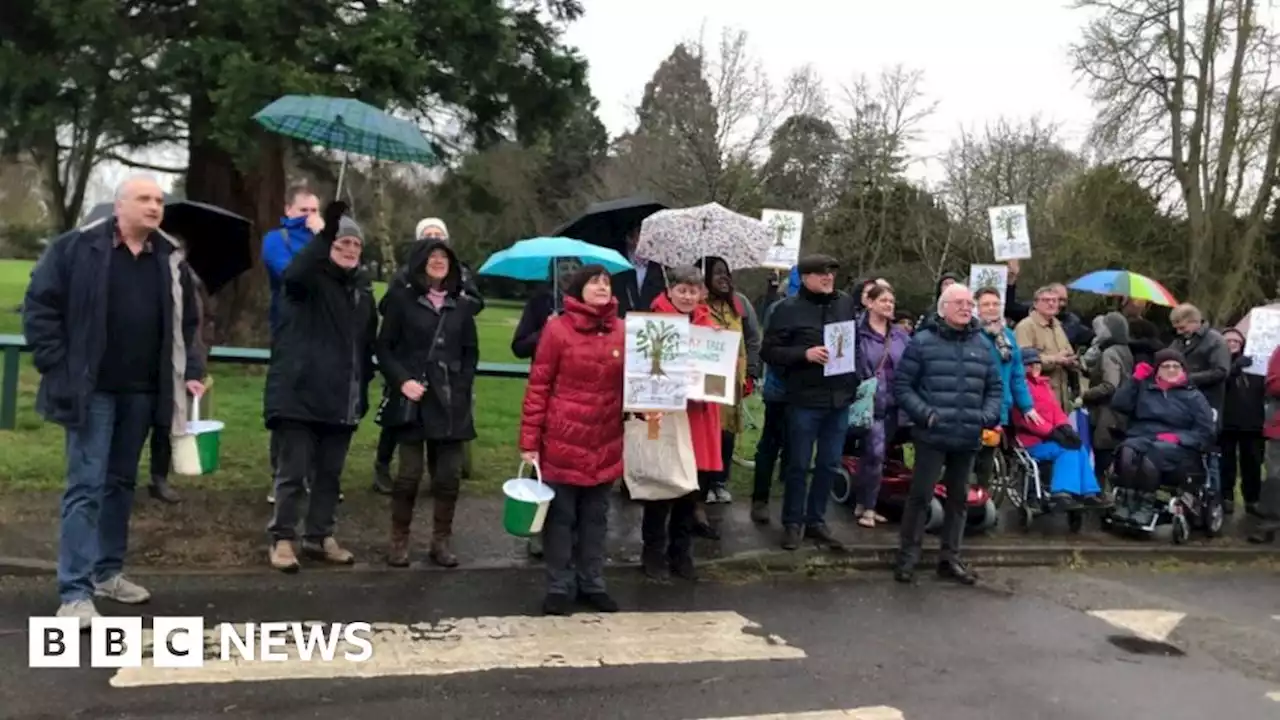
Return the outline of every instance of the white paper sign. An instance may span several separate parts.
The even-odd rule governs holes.
[[[856,371],[856,320],[824,324],[824,344],[828,351],[828,361],[824,367],[824,376],[831,376],[851,373]]]
[[[804,216],[801,212],[770,209],[763,209],[761,220],[771,230],[773,239],[762,267],[790,270],[798,261],[800,249]]]
[[[992,288],[999,291],[1002,316],[1006,301],[1008,278],[1008,268],[1004,265],[982,264],[975,264],[970,266],[970,273],[968,286],[972,292],[976,294],[978,290],[985,288]]]
[[[740,332],[691,325],[689,342],[690,384],[687,399],[711,402],[732,406],[736,404],[737,380],[737,369],[742,336]]]
[[[1265,376],[1271,355],[1280,344],[1280,310],[1259,307],[1252,310],[1249,316],[1249,325],[1244,353],[1252,361],[1244,371],[1258,376]]]
[[[994,256],[996,262],[1005,262],[1009,260],[1031,258],[1031,244],[1027,219],[1027,209],[1025,205],[1010,205],[989,208],[989,214]]]
[[[690,326],[687,316],[672,314],[630,312],[625,316],[626,348],[624,410],[633,412],[654,411],[683,411],[686,407],[690,373],[689,352]]]

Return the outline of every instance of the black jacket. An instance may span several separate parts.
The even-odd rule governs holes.
[[[387,381],[389,401],[381,416],[384,426],[397,425],[403,416],[397,408],[407,400],[399,389],[407,380],[417,380],[427,387],[408,424],[426,439],[456,441],[473,440],[476,436],[472,414],[472,395],[479,354],[476,320],[477,305],[465,299],[460,264],[448,243],[429,239],[418,246],[408,267],[412,269],[425,268],[427,258],[434,249],[444,249],[450,255],[450,272],[443,285],[448,294],[438,311],[427,298],[428,285],[425,271],[413,272],[406,283],[388,289],[384,304],[384,317],[377,341],[377,353],[380,369]]]
[[[531,360],[534,356],[542,331],[555,309],[555,299],[553,290],[548,289],[533,295],[525,305],[521,317],[513,334],[511,345],[512,354],[517,358]]]
[[[666,290],[664,268],[660,263],[649,261],[642,287],[637,284],[637,274],[635,270],[625,270],[612,276],[613,295],[618,299],[618,313],[620,318],[632,310],[646,312],[650,309],[654,300]]]
[[[41,378],[35,408],[46,420],[68,427],[80,427],[85,422],[89,397],[94,391],[102,358],[110,349],[111,339],[106,336],[109,267],[117,225],[114,218],[93,222],[57,237],[34,267],[23,303],[23,330]],[[173,330],[162,335],[161,360],[154,425],[168,428],[174,421],[176,408],[186,409],[186,392],[177,395],[180,381],[203,380],[206,368],[196,342],[199,326],[199,313],[190,271],[175,240],[157,231],[148,240],[158,257],[163,291],[162,327]],[[179,336],[183,340],[185,365],[179,373],[174,366],[174,343]],[[181,294],[181,313],[175,313],[174,292]],[[185,422],[185,413],[176,417]]]
[[[1265,377],[1244,372],[1245,368],[1249,366],[1251,359],[1242,355],[1237,355],[1232,358],[1232,367],[1226,383],[1224,406],[1222,413],[1222,428],[1229,431],[1261,433],[1265,420]]]
[[[368,385],[374,375],[373,359],[377,317],[370,279],[360,270],[345,270],[335,265],[329,258],[339,219],[331,208],[326,210],[326,228],[294,258],[283,272],[281,325],[275,340],[264,393],[264,419],[269,429],[285,420],[355,428],[368,411]]]
[[[859,304],[852,296],[841,291],[828,295],[816,294],[801,286],[797,294],[779,301],[772,309],[760,352],[761,357],[779,377],[783,385],[785,402],[801,407],[830,409],[849,405],[854,399],[860,378],[856,372],[825,377],[823,365],[809,362],[804,355],[808,348],[825,345],[824,326],[830,323],[851,321],[857,318]],[[856,344],[856,338],[851,338],[851,344]]]
[[[917,332],[903,354],[894,375],[894,396],[900,409],[906,413],[914,425],[914,441],[950,451],[978,450],[980,446],[982,430],[1000,424],[1003,389],[998,367],[975,319],[965,328],[957,330],[944,322]]]
[[[1226,389],[1226,382],[1232,366],[1231,354],[1221,334],[1207,325],[1203,326],[1188,337],[1176,337],[1170,346],[1184,355],[1189,382],[1204,394],[1211,407],[1221,415],[1225,401]]]

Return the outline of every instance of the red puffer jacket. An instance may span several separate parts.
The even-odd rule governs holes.
[[[546,482],[580,486],[593,486],[613,482],[623,476],[623,433],[624,324],[617,316],[616,298],[603,306],[592,306],[571,297],[564,297],[564,313],[548,321],[541,333],[528,379],[521,420],[520,450],[538,452],[541,473]]]
[[[697,470],[705,472],[714,472],[723,470],[721,425],[719,404],[690,400],[685,404],[689,421]],[[691,324],[708,327],[718,327],[712,318],[709,307],[701,303],[695,307],[690,319]],[[653,312],[662,313],[680,314],[665,292],[656,297],[651,307]]]

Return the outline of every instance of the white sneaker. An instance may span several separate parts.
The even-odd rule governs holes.
[[[275,504],[275,495],[273,490],[267,494],[266,498],[267,504]]]
[[[147,602],[151,597],[149,591],[137,584],[127,579],[122,574],[118,574],[101,583],[95,583],[95,596],[104,598],[125,604],[141,604]]]
[[[92,619],[100,616],[92,600],[86,599],[81,599],[61,604],[56,613],[56,617],[73,617],[79,620],[79,627],[82,631],[90,629]]]
[[[718,487],[712,489],[709,493],[710,497],[709,502],[715,504],[728,504],[732,502],[732,497],[727,488]]]

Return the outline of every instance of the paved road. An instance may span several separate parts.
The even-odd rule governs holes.
[[[143,610],[148,615],[201,615],[211,622],[282,620],[377,621],[380,634],[370,663],[209,663],[201,670],[28,669],[26,619],[50,612],[48,581],[0,580],[0,718],[210,718],[215,717],[350,718],[361,714],[376,718],[687,719],[758,717],[993,720],[1133,718],[1279,718],[1280,674],[1280,576],[1271,570],[1147,571],[1127,569],[1078,572],[1039,570],[992,572],[977,589],[925,582],[906,588],[877,573],[834,579],[782,578],[689,585],[651,585],[624,573],[611,579],[626,613],[552,620],[535,615],[541,578],[529,571],[275,575],[152,579],[156,599]]]

